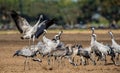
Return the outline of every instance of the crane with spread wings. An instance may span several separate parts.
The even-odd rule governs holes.
[[[48,29],[53,23],[54,25],[55,19],[56,18],[54,18],[50,20],[45,20],[41,22],[41,20],[43,17],[44,16],[40,15],[39,19],[35,25],[33,26],[32,26],[28,23],[26,19],[21,16],[15,11],[11,11],[11,16],[17,27],[17,28],[22,35],[21,39],[29,39],[29,46],[30,44],[30,40],[33,39],[33,44],[36,37],[37,39],[44,31],[44,29]]]

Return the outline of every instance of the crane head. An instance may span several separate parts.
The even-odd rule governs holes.
[[[107,32],[110,34],[112,40],[113,39],[114,39],[113,33],[111,31]]]
[[[94,32],[95,28],[93,27],[90,29],[92,30],[92,34],[94,34]]]
[[[20,50],[18,50],[13,54],[13,58],[15,56],[19,56],[19,54]]]

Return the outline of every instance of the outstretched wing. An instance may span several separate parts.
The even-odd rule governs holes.
[[[39,27],[38,28],[37,32],[35,34],[35,38],[38,38],[44,31],[45,28],[47,30],[52,24],[53,26],[54,21],[55,23],[55,18],[54,18],[51,20],[46,21],[46,24],[43,24]]]
[[[16,13],[18,12],[12,11],[11,12],[11,16],[15,23],[20,33],[22,33],[31,27],[29,24],[26,20],[27,19],[25,19],[18,14]]]

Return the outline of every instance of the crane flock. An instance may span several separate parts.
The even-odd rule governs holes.
[[[44,16],[40,15],[39,19],[35,25],[33,26],[32,26],[28,23],[26,19],[21,16],[14,11],[11,11],[11,16],[17,27],[20,33],[22,34],[21,39],[28,39],[29,41],[29,45],[18,50],[13,54],[13,58],[15,56],[22,56],[26,58],[24,62],[24,70],[27,64],[29,64],[27,60],[29,58],[30,58],[34,61],[42,62],[42,59],[44,58],[35,58],[35,56],[40,55],[43,57],[47,56],[48,60],[47,59],[48,65],[51,65],[51,57],[55,57],[53,58],[57,61],[62,61],[63,59],[61,58],[64,58],[68,60],[70,64],[72,64],[74,66],[78,66],[79,64],[86,65],[89,58],[92,61],[93,65],[96,65],[98,60],[103,61],[104,61],[104,65],[108,64],[107,63],[107,61],[106,57],[109,56],[110,56],[112,61],[114,65],[119,65],[118,60],[119,62],[120,46],[115,40],[113,33],[110,31],[108,32],[111,38],[112,44],[113,45],[106,45],[97,41],[97,35],[95,33],[95,29],[93,28],[90,30],[92,31],[91,38],[91,42],[89,47],[83,48],[81,44],[75,44],[77,45],[69,44],[70,43],[66,44],[65,45],[62,41],[61,43],[61,36],[63,33],[63,31],[58,32],[58,34],[54,35],[53,39],[50,39],[45,36],[47,34],[47,30],[53,23],[54,25],[55,19],[40,21],[44,18],[42,17]],[[74,62],[75,55],[79,57],[81,62],[78,64]],[[42,36],[42,41],[39,41],[36,45],[34,42],[39,36]],[[33,39],[33,43],[34,44],[30,44],[30,40]],[[97,59],[97,60],[95,59],[96,57]]]

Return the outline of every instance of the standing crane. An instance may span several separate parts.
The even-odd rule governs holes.
[[[116,60],[119,60],[120,49],[120,45],[115,41],[113,34],[110,30],[108,33],[110,34],[112,43],[111,47],[112,47],[116,57]]]
[[[110,49],[110,47],[103,44],[97,41],[96,37],[97,37],[95,33],[94,34],[94,29],[92,29],[93,33],[92,31],[91,43],[92,53],[93,51],[96,55],[97,57],[98,55],[98,61],[99,59],[104,60],[104,64],[106,64],[107,61],[106,58],[107,55],[111,56],[111,59],[115,66],[116,64],[114,60],[114,52],[113,52],[111,47]]]
[[[15,56],[21,56],[26,58],[24,62],[24,70],[25,70],[27,63],[29,67],[29,63],[28,58],[32,58],[34,62],[35,61],[41,62],[41,60],[39,59],[35,60],[34,58],[36,55],[38,51],[39,50],[32,50],[31,47],[27,46],[29,47],[23,47],[23,49],[18,50],[13,54],[13,58]],[[30,70],[30,67],[29,68]]]

